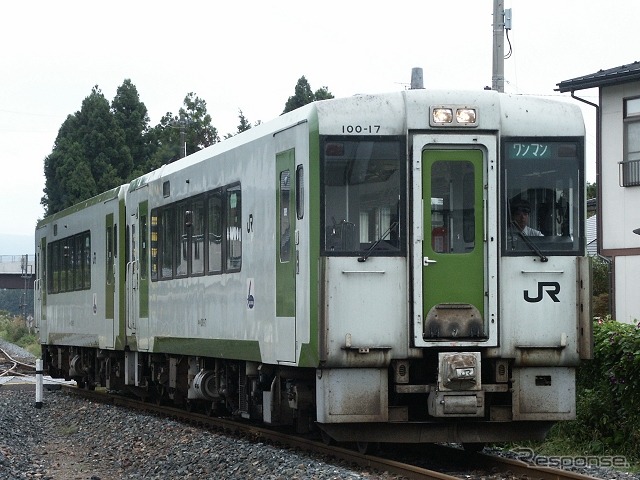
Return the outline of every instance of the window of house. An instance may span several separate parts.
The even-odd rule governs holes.
[[[640,186],[640,97],[624,99],[624,159],[619,164],[620,185],[625,187],[634,186]]]

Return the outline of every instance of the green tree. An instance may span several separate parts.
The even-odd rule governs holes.
[[[250,121],[245,117],[241,109],[239,109],[239,123],[237,127],[237,133],[227,133],[224,137],[224,139],[228,139],[233,137],[233,136],[248,130],[252,128]],[[259,121],[254,125],[259,125],[260,123]]]
[[[157,148],[155,137],[150,132],[148,112],[145,104],[141,102],[137,89],[130,79],[125,79],[123,83],[118,89],[116,95],[111,104],[111,108],[117,125],[123,130],[126,144],[130,151],[133,163],[133,167],[130,177],[136,177],[146,173],[147,165],[151,156]]]
[[[217,130],[213,125],[204,100],[191,93],[185,97],[183,106],[175,116],[169,111],[155,128],[150,128],[148,112],[131,80],[125,78],[110,105],[97,85],[93,88],[90,95],[83,100],[81,110],[68,116],[60,128],[52,151],[44,160],[45,186],[41,202],[45,209],[45,215],[50,215],[86,199],[127,182],[134,178],[181,157],[183,152],[181,146],[185,145],[187,155],[220,141]],[[245,118],[240,128],[251,128]]]
[[[217,130],[212,124],[212,118],[207,112],[205,100],[198,98],[195,93],[191,92],[184,98],[184,104],[178,115],[168,112],[161,118],[160,122],[154,129],[158,144],[158,149],[153,156],[151,167],[156,168],[163,164],[172,162],[184,156],[185,150],[188,155],[220,141]]]
[[[77,114],[79,121],[78,136],[81,142],[84,156],[91,169],[92,175],[100,192],[108,190],[124,183],[132,171],[133,163],[130,151],[125,142],[125,134],[123,130],[117,123],[111,111],[109,103],[96,85],[92,91],[91,95],[84,100],[81,109]]]
[[[314,101],[316,101],[330,99],[334,98],[333,94],[329,91],[327,86],[323,86],[314,93]]]
[[[131,174],[133,163],[130,151],[126,144],[124,131],[116,122],[109,105],[110,104],[96,85],[89,96],[83,100],[81,110],[67,117],[60,129],[51,154],[46,158],[44,167],[45,179],[44,195],[41,202],[45,208],[46,215],[50,215],[92,196],[124,183]]]
[[[245,117],[241,109],[239,109],[239,123],[238,128],[237,126],[238,132],[236,133],[241,133],[250,129],[252,126],[248,119]]]
[[[299,78],[295,87],[294,95],[289,97],[284,108],[283,114],[294,110],[300,107],[317,100],[322,100],[334,98],[326,86],[319,89],[314,93],[304,74],[303,76]]]

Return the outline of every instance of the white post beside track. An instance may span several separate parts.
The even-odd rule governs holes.
[[[42,408],[43,388],[43,361],[39,358],[36,362],[36,397],[35,408]]]

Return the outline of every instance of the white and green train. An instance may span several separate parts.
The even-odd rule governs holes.
[[[46,368],[51,375],[77,380],[80,385],[132,391],[141,396],[307,430],[318,425],[326,439],[361,442],[459,442],[471,444],[542,437],[553,422],[575,417],[575,370],[581,359],[591,356],[589,265],[585,255],[584,123],[579,109],[567,103],[487,91],[433,91],[418,89],[386,94],[356,96],[313,103],[173,163],[41,221],[36,228],[36,315]]]

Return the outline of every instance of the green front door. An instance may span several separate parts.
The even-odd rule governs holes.
[[[484,322],[485,291],[483,226],[484,222],[483,201],[483,152],[477,149],[459,150],[435,150],[425,149],[422,154],[423,207],[424,217],[423,268],[423,336],[425,340],[446,340],[462,338],[482,338],[488,335]]]

